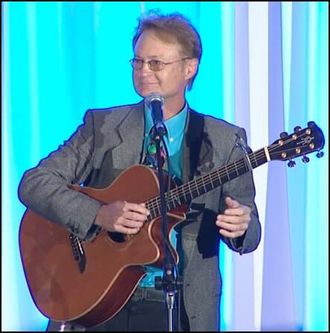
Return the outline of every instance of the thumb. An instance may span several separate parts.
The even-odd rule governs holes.
[[[235,200],[228,196],[225,199],[225,201],[228,207],[231,208],[236,208],[240,206],[238,205],[240,205],[238,201]]]

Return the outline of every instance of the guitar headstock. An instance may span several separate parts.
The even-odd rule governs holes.
[[[271,160],[290,160],[288,164],[291,168],[295,163],[292,159],[299,156],[303,156],[302,161],[308,163],[309,159],[306,155],[318,150],[317,157],[322,157],[323,155],[322,149],[323,149],[325,143],[325,139],[322,130],[312,121],[307,123],[308,127],[301,129],[299,126],[295,127],[294,132],[290,135],[284,132],[280,134],[280,138],[272,143],[268,148],[269,153]]]

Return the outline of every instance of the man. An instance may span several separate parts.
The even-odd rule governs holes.
[[[100,110],[88,110],[83,123],[67,142],[45,159],[36,167],[26,172],[19,187],[20,198],[25,205],[53,222],[63,224],[71,232],[84,240],[93,240],[100,229],[127,235],[137,235],[144,226],[151,211],[144,203],[117,200],[105,204],[82,193],[68,188],[67,184],[82,184],[89,187],[104,188],[113,182],[121,172],[133,165],[145,163],[151,155],[149,147],[153,140],[151,135],[153,123],[149,103],[145,103],[145,98],[155,93],[163,98],[163,114],[166,133],[164,140],[169,153],[164,166],[173,177],[185,183],[225,166],[239,159],[244,159],[244,152],[237,143],[246,141],[246,135],[243,129],[218,119],[197,113],[190,108],[185,98],[186,89],[190,89],[197,74],[202,52],[200,37],[188,20],[179,14],[161,15],[153,13],[140,20],[133,41],[134,58],[130,61],[133,67],[133,79],[135,90],[144,100],[136,104]],[[183,279],[180,303],[180,320],[179,329],[189,331],[215,331],[219,329],[219,309],[221,290],[221,279],[218,267],[218,254],[220,238],[233,250],[242,254],[255,250],[260,241],[261,229],[254,200],[255,190],[251,171],[202,193],[190,202],[185,221],[178,224],[175,229],[177,235],[176,244],[180,259],[180,273]],[[168,325],[164,302],[164,291],[155,289],[154,276],[162,276],[161,271],[149,264],[146,268],[147,275],[140,282],[133,295],[119,312],[110,321],[89,329],[111,331],[164,331]]]

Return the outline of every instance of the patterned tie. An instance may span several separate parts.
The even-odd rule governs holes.
[[[147,147],[147,150],[144,164],[153,168],[156,170],[157,170],[157,160],[156,147],[156,143],[154,139],[152,137]],[[160,146],[161,162],[161,167],[163,168],[165,163],[166,157],[165,151],[164,150],[163,145]]]

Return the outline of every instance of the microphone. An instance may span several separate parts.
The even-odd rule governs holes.
[[[151,113],[155,129],[157,134],[162,136],[166,134],[166,128],[163,122],[163,108],[164,98],[158,93],[150,93],[146,98],[146,102],[147,106],[151,109]]]

